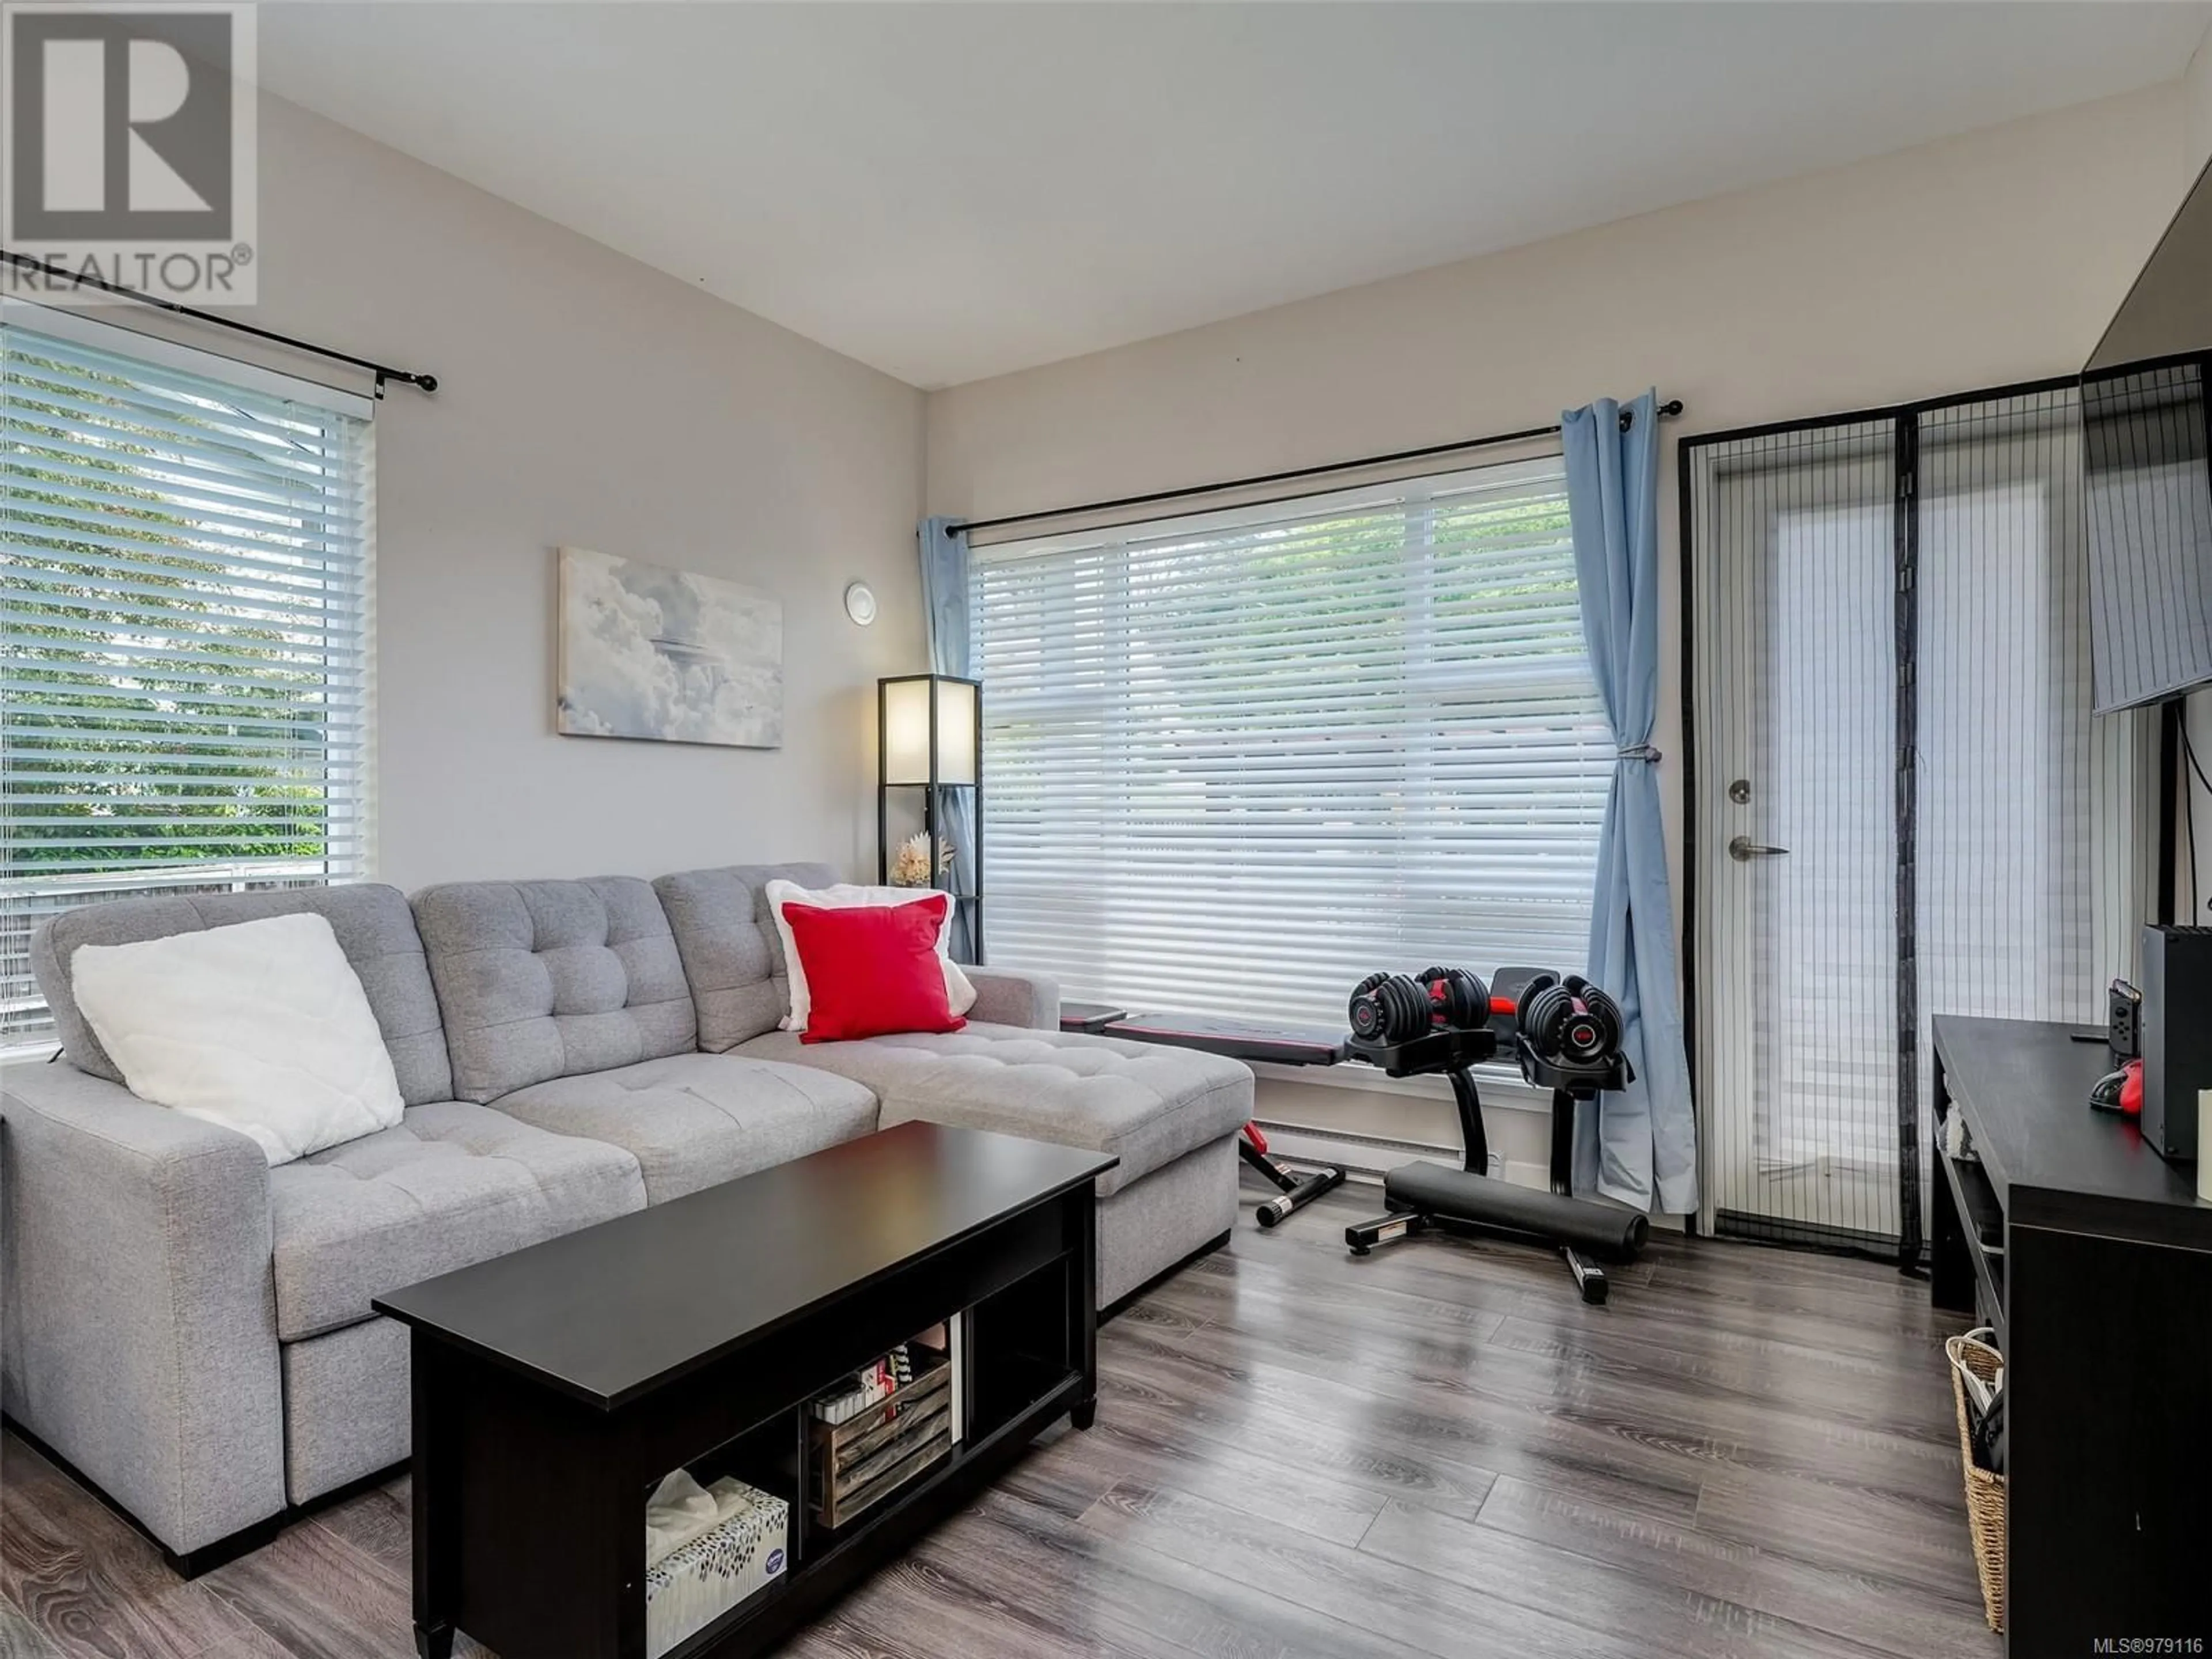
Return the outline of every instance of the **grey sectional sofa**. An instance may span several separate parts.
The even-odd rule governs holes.
[[[1055,987],[1034,976],[971,969],[980,997],[963,1032],[806,1046],[776,1028],[788,998],[781,946],[762,893],[771,877],[826,885],[827,866],[732,867],[661,878],[454,884],[407,896],[386,885],[112,901],[58,916],[34,940],[33,960],[64,1046],[60,1062],[11,1066],[0,1083],[0,1405],[143,1522],[189,1571],[286,1510],[401,1461],[408,1450],[408,1358],[404,1331],[368,1307],[383,1291],[913,1118],[988,1128],[1117,1152],[1121,1164],[1100,1182],[1099,1301],[1105,1305],[1227,1233],[1236,1212],[1235,1134],[1251,1112],[1252,1074],[1218,1057],[1060,1033]],[[303,909],[328,917],[377,1014],[407,1109],[402,1125],[273,1169],[246,1135],[139,1101],[127,1089],[72,999],[70,957],[79,945],[141,939]]]

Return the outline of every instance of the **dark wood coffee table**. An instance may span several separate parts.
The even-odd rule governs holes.
[[[1088,1428],[1096,1403],[1095,1179],[1117,1161],[1100,1154],[978,1131],[913,1122],[376,1298],[374,1308],[412,1327],[414,1591],[417,1645],[427,1659],[447,1656],[459,1629],[510,1659],[646,1659],[645,1499],[663,1474],[704,1462],[791,1501],[787,1571],[672,1651],[681,1657],[761,1651],[915,1540],[1062,1413]],[[842,1527],[824,1528],[808,1514],[809,1400],[836,1379],[940,1320],[962,1322],[961,1441],[948,1455]]]

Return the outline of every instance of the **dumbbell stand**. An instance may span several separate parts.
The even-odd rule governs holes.
[[[1389,1066],[1394,1076],[1441,1070],[1451,1082],[1463,1137],[1463,1169],[1417,1161],[1385,1176],[1386,1214],[1346,1228],[1346,1243],[1354,1255],[1365,1256],[1376,1245],[1433,1230],[1473,1230],[1544,1243],[1559,1249],[1585,1303],[1601,1305],[1607,1298],[1610,1281],[1594,1257],[1623,1261],[1632,1258],[1648,1236],[1648,1223],[1639,1212],[1573,1198],[1570,1194],[1575,1111],[1579,1102],[1629,1080],[1625,1062],[1601,1072],[1563,1068],[1532,1055],[1516,1042],[1524,1078],[1553,1091],[1551,1191],[1535,1191],[1488,1176],[1488,1142],[1477,1088],[1465,1057],[1425,1066]],[[1402,1065],[1413,1056],[1394,1054]]]

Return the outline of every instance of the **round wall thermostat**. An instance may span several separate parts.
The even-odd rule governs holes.
[[[863,581],[853,581],[844,590],[844,605],[848,617],[855,623],[865,627],[875,620],[878,611],[877,600],[871,588]]]

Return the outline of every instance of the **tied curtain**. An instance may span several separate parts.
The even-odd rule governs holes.
[[[1594,1193],[1646,1210],[1684,1214],[1698,1208],[1695,1120],[1679,1001],[1674,924],[1653,735],[1658,683],[1658,420],[1656,393],[1648,392],[1626,406],[1607,398],[1562,415],[1562,435],[1583,631],[1600,695],[1614,733],[1617,757],[1600,843],[1586,975],[1616,998],[1625,1016],[1624,1050],[1637,1076],[1627,1090],[1602,1095],[1577,1117],[1572,1182],[1577,1194]]]
[[[933,517],[924,520],[919,528],[919,548],[931,672],[975,678],[969,623],[969,550],[964,526],[951,518]],[[941,844],[954,851],[949,887],[957,894],[976,892],[975,793],[949,787],[939,790],[930,814]],[[957,961],[980,963],[982,941],[977,935],[975,906],[955,903],[950,950]]]

